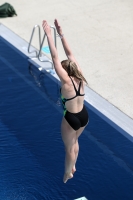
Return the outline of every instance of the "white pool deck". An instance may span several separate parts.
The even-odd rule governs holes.
[[[113,0],[91,0],[75,1],[71,1],[59,0],[55,1],[51,0],[47,1],[41,0],[36,1],[30,0],[29,1],[23,0],[10,0],[9,4],[13,5],[18,15],[17,17],[7,18],[0,18],[0,34],[10,42],[17,45],[18,41],[16,40],[13,41],[14,33],[24,39],[20,46],[21,51],[26,54],[26,48],[30,39],[32,29],[35,24],[39,24],[41,27],[42,20],[45,19],[52,25],[55,18],[59,20],[63,28],[63,31],[72,49],[75,56],[78,61],[89,84],[89,88],[86,88],[87,93],[86,98],[87,101],[104,115],[110,119],[124,130],[129,133],[129,137],[133,142],[133,2],[130,0],[117,1]],[[66,58],[59,37],[57,40],[57,47],[60,59],[61,60]],[[32,45],[38,49],[38,35],[36,31]],[[1,0],[0,5],[6,2]],[[46,41],[43,46],[47,46]],[[44,32],[41,30],[42,36]],[[44,66],[43,62],[40,66]]]

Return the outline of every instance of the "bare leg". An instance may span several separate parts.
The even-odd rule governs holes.
[[[73,177],[73,173],[76,169],[75,166],[77,159],[79,148],[78,142],[78,138],[83,131],[85,127],[80,128],[78,131],[75,131],[68,123],[65,119],[66,118],[63,118],[61,126],[61,129],[62,139],[64,143],[66,152],[65,161],[65,171],[63,180],[65,184],[67,181],[67,180]]]
[[[65,184],[66,183],[68,179],[69,179],[73,177],[72,170],[73,167],[75,163],[75,151],[76,135],[76,131],[70,127],[70,126],[65,119],[66,118],[63,118],[61,126],[61,129],[62,139],[64,143],[65,147],[66,154],[65,159],[65,169],[64,176],[63,180]]]
[[[72,169],[72,174],[74,174],[76,170],[76,165],[75,167],[77,159],[79,150],[79,147],[78,140],[76,140],[75,147],[74,152],[75,150],[75,161],[74,165]]]
[[[70,149],[66,150],[65,163],[65,171],[63,180],[65,184],[67,181],[67,180],[73,177],[72,170],[73,167],[75,162],[75,156],[74,145],[70,151]]]
[[[72,170],[73,175],[76,170],[76,163],[78,155],[79,149],[78,139],[81,134],[83,131],[85,127],[81,127],[80,129],[76,131],[76,136],[77,140],[76,138],[75,149],[75,163],[72,169]]]

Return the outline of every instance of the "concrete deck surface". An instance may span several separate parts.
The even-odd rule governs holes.
[[[15,9],[18,15],[17,17],[7,18],[0,18],[0,22],[9,28],[21,37],[27,41],[29,41],[32,29],[35,24],[41,25],[44,18],[52,25],[55,18],[57,18],[62,26],[64,34],[70,45],[76,58],[77,59],[88,82],[90,88],[96,92],[115,106],[127,115],[133,119],[133,4],[132,0],[81,0],[74,1],[58,0],[48,0],[50,1],[42,0],[10,0],[9,2]],[[57,39],[57,45],[59,56],[61,60],[66,58],[59,38]],[[38,48],[38,37],[36,31],[32,45]],[[0,5],[6,2],[1,0]],[[46,41],[44,46],[47,46]]]

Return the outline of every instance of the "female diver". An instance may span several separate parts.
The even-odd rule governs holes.
[[[88,118],[88,113],[84,105],[84,87],[87,82],[83,75],[81,70],[68,44],[64,35],[63,34],[62,29],[57,20],[56,19],[54,23],[57,31],[61,39],[64,50],[68,59],[61,62],[60,62],[57,51],[54,44],[53,38],[52,38],[50,26],[48,25],[47,21],[44,20],[42,24],[43,29],[47,36],[47,38],[52,58],[54,65],[55,70],[61,81],[61,85],[62,85],[60,92],[61,92],[61,98],[63,105],[64,110],[64,114],[61,125],[61,133],[63,142],[64,142],[66,154],[65,159],[65,170],[64,174],[63,181],[65,184],[68,180],[68,179],[72,178],[74,173],[76,170],[75,166],[76,164],[77,159],[79,150],[78,138],[81,134],[88,123],[89,119]]]

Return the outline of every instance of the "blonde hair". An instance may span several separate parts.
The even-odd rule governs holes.
[[[88,83],[80,71],[79,71],[77,66],[75,62],[68,60],[63,60],[61,63],[62,66],[68,74],[68,76],[72,76],[78,78],[76,79],[82,80],[88,84]]]

